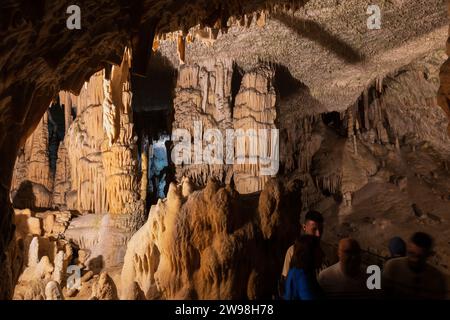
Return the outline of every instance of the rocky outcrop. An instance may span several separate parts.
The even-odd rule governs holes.
[[[136,283],[148,299],[218,299],[267,298],[276,292],[276,283],[281,270],[282,256],[296,234],[295,221],[298,221],[298,199],[299,188],[294,184],[275,182],[269,184],[259,199],[261,203],[258,207],[258,197],[244,198],[228,187],[223,187],[211,179],[203,190],[181,193],[189,188],[171,183],[167,198],[152,206],[147,223],[133,236],[128,245],[121,277],[121,299],[130,299],[136,296]]]
[[[230,181],[230,165],[224,163],[223,158],[218,160],[216,164],[204,163],[203,158],[203,151],[207,144],[204,140],[204,129],[218,129],[225,138],[226,129],[232,129],[232,118],[231,93],[233,69],[233,63],[229,60],[210,60],[202,64],[186,65],[180,68],[175,92],[174,105],[174,121],[172,126],[173,130],[187,129],[193,140],[188,142],[187,159],[182,167],[180,162],[177,167],[177,178],[180,182],[183,176],[189,177],[195,185],[204,185],[209,177],[215,178],[221,181]],[[193,148],[192,141],[196,144]]]
[[[52,207],[53,176],[50,171],[48,142],[49,144],[48,127],[48,115],[46,112],[38,126],[34,132],[27,140],[24,147],[20,151],[16,163],[16,167],[13,178],[11,196],[14,206],[18,208],[48,208]]]

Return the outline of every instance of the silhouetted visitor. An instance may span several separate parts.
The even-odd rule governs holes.
[[[314,236],[320,239],[323,233],[324,221],[322,214],[316,211],[309,211],[305,216],[303,227],[303,234],[308,235]],[[285,279],[287,276],[289,270],[290,264],[294,251],[294,244],[288,248],[286,253],[282,273],[282,277]]]
[[[390,257],[393,258],[403,257],[406,256],[406,244],[402,238],[398,237],[392,237],[394,238],[390,239],[389,244]]]
[[[308,211],[305,216],[304,222],[302,226],[303,234],[308,235],[314,236],[320,239],[323,233],[324,221],[322,214],[316,211]],[[283,290],[285,289],[285,282],[288,275],[289,270],[294,252],[294,245],[291,245],[286,252],[281,277],[279,284],[280,296],[284,296]],[[318,272],[318,270],[315,271]]]
[[[388,260],[385,265],[383,272],[382,286],[388,298],[417,299],[444,299],[446,294],[446,280],[442,273],[434,267],[427,263],[428,258],[432,255],[433,240],[428,234],[421,232],[416,232],[411,238],[407,245],[407,256]]]
[[[322,291],[317,281],[315,269],[321,264],[322,254],[320,247],[320,241],[318,237],[310,235],[303,235],[294,243],[294,253],[292,257],[291,264],[285,284],[285,291],[284,300],[315,300],[323,297]]]
[[[340,240],[338,248],[338,252],[339,262],[331,266],[320,272],[318,279],[320,285],[324,292],[326,297],[334,299],[338,298],[342,299],[367,298],[369,292],[366,285],[366,275],[361,268],[361,250],[357,241],[350,238],[345,238]]]

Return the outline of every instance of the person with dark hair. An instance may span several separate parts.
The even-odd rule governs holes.
[[[322,214],[316,211],[308,211],[305,216],[304,223],[302,227],[304,234],[314,236],[320,239],[322,235],[323,230],[324,220]],[[287,276],[289,269],[291,260],[294,253],[294,244],[288,248],[286,253],[282,273],[282,277],[285,279]]]
[[[303,235],[294,243],[294,253],[292,257],[290,267],[285,285],[285,291],[284,300],[314,300],[322,298],[322,291],[316,279],[316,275],[315,270],[321,263],[322,254],[320,248],[319,238],[311,235]]]
[[[402,257],[406,256],[406,244],[403,239],[397,236],[392,238],[391,238],[389,242],[389,246],[390,258],[395,258]]]
[[[319,284],[324,291],[327,298],[349,299],[360,298],[368,298],[368,290],[366,284],[366,276],[361,267],[361,250],[357,241],[350,238],[344,238],[339,241],[338,252],[339,262],[331,266],[320,272],[318,279]]]
[[[428,234],[421,232],[415,232],[407,244],[407,256],[391,259],[386,262],[383,272],[382,288],[388,298],[419,299],[444,299],[446,295],[446,280],[442,273],[434,267],[427,263],[428,258],[432,255],[433,239]]]
[[[303,233],[306,235],[310,235],[315,237],[320,240],[323,231],[324,219],[321,213],[311,210],[306,213],[302,227]],[[287,278],[291,263],[291,260],[294,254],[294,245],[291,245],[286,252],[281,277],[279,284],[279,295],[283,297],[283,291],[285,287],[285,282]]]

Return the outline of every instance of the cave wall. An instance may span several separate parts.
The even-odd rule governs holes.
[[[52,204],[53,182],[53,175],[50,170],[49,147],[48,115],[47,111],[42,118],[33,134],[28,138],[23,148],[20,150],[15,166],[11,189],[11,197],[14,207],[21,208],[50,208]]]

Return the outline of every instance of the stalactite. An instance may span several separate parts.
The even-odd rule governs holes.
[[[141,200],[146,201],[148,186],[148,176],[149,158],[148,156],[149,152],[149,144],[148,137],[144,137],[142,144],[141,159],[141,181],[140,194]]]
[[[245,145],[245,151],[244,164],[240,164],[236,161],[233,167],[236,190],[241,193],[250,193],[262,190],[266,182],[270,179],[270,175],[261,175],[263,166],[261,163],[263,157],[260,150],[266,150],[264,157],[274,157],[273,151],[277,148],[278,141],[272,141],[271,133],[270,129],[276,129],[275,125],[276,111],[275,107],[276,99],[275,89],[273,85],[274,70],[266,65],[261,65],[256,69],[244,75],[239,93],[236,97],[233,115],[234,119],[234,130],[255,130],[255,134],[260,134],[260,129],[264,129],[267,134],[267,139],[251,139],[258,141],[252,145],[247,139],[237,140],[236,149],[239,150]]]
[[[363,94],[363,100],[364,112],[363,110],[364,116],[364,126],[366,130],[370,130],[369,115],[369,95],[368,90],[369,89],[365,88]]]
[[[111,146],[114,141],[117,137],[119,129],[117,127],[117,116],[118,118],[117,106],[113,102],[112,92],[110,80],[105,78],[103,81],[104,99],[102,104],[103,116],[103,127],[107,137],[108,137],[109,146]]]
[[[27,140],[19,156],[16,161],[15,170],[13,177],[11,192],[14,205],[18,207],[29,208],[50,208],[52,204],[53,180],[53,175],[50,169],[49,152],[48,112],[46,112],[33,133]]]
[[[188,64],[181,67],[179,72],[175,91],[174,108],[174,121],[171,127],[179,129],[187,129],[190,133],[194,138],[194,123],[201,123],[202,131],[211,128],[220,130],[225,138],[225,129],[232,129],[231,105],[230,107],[231,95],[231,86],[233,70],[233,62],[230,60],[213,59],[204,61],[200,64],[190,65]],[[176,177],[179,182],[183,176],[189,177],[194,184],[199,185],[205,185],[208,175],[222,181],[226,176],[230,166],[217,164],[195,164],[194,152],[192,155],[192,163],[176,167]],[[203,149],[206,145],[206,143],[199,146]],[[202,139],[203,132],[198,139]]]
[[[120,121],[117,126],[117,140],[111,145],[102,147],[102,158],[105,180],[106,203],[108,204],[108,212],[113,215],[131,215],[135,209],[129,204],[137,203],[140,197],[140,188],[138,180],[138,170],[136,138],[133,134],[133,123],[131,105],[132,94],[130,88],[130,77],[129,70],[131,63],[129,50],[125,52],[121,66],[113,66],[111,73],[111,86],[112,90],[120,90],[116,96],[121,98],[114,101],[114,94],[112,94],[113,99],[112,104],[116,105],[117,116]]]
[[[180,33],[177,38],[177,51],[180,64],[184,64],[185,62],[185,39]]]
[[[101,213],[107,211],[107,205],[103,199],[105,192],[105,179],[103,173],[103,168],[101,158],[101,146],[106,137],[103,127],[103,116],[102,103],[104,99],[103,88],[104,71],[100,71],[94,74],[81,90],[80,95],[76,97],[77,103],[77,117],[69,128],[64,141],[70,165],[71,190],[76,193],[70,199],[66,199],[68,208],[77,210],[81,212],[96,212]]]
[[[54,183],[53,198],[53,207],[66,207],[67,203],[67,199],[66,197],[71,188],[71,174],[70,163],[64,141],[59,144],[58,153]]]
[[[73,100],[74,98],[71,93],[70,93],[66,91],[62,91],[59,93],[60,103],[65,106],[64,107],[65,128],[65,133],[67,133],[67,131],[72,122],[72,114]]]

